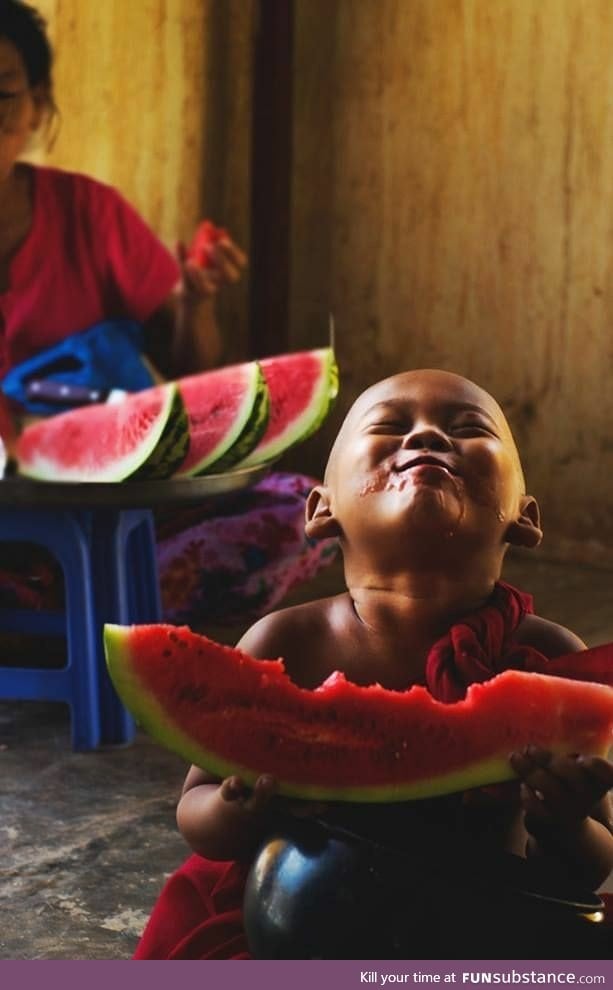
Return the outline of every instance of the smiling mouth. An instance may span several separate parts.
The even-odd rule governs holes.
[[[411,459],[397,466],[396,469],[399,472],[407,471],[420,466],[431,466],[436,467],[445,471],[451,475],[457,475],[458,472],[447,463],[442,460],[430,455],[423,455]]]

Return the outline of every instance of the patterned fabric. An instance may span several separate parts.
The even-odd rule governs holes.
[[[276,607],[290,590],[316,574],[336,557],[337,541],[312,542],[304,534],[305,500],[316,480],[303,475],[276,473],[268,476],[256,486],[228,497],[207,500],[187,510],[169,511],[157,519],[158,553],[164,620],[198,627],[212,623],[218,625],[250,622]],[[40,547],[19,543],[0,544],[0,608],[57,609],[63,606],[63,581],[61,569],[55,560]],[[36,652],[40,655],[40,638]]]
[[[223,625],[253,620],[274,609],[293,587],[313,576],[333,560],[337,552],[337,541],[314,542],[307,539],[304,532],[305,500],[316,480],[300,474],[273,473],[249,490],[228,497],[212,499],[192,509],[165,514],[157,519],[158,557],[164,617],[169,622],[201,625],[210,623]]]

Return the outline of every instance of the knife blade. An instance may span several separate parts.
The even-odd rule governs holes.
[[[37,379],[29,382],[26,387],[26,396],[29,401],[39,401],[62,406],[81,406],[99,403],[116,402],[122,401],[129,393],[120,389],[99,389],[64,383],[49,379]]]

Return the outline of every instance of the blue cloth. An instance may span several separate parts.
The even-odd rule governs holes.
[[[11,369],[1,383],[2,391],[30,412],[40,415],[53,414],[62,411],[62,406],[28,398],[26,390],[29,382],[36,379],[46,380],[104,390],[121,389],[128,391],[138,391],[153,385],[153,377],[142,356],[144,337],[141,325],[130,320],[117,320],[98,323],[84,331],[71,336]]]

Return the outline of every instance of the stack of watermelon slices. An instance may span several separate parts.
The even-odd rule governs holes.
[[[266,464],[316,431],[328,415],[338,392],[338,371],[333,351],[329,347],[242,363],[188,377],[126,396],[121,401],[78,408],[27,426],[17,441],[15,453],[20,474],[41,480],[59,482],[117,482],[133,479],[187,478]]]

